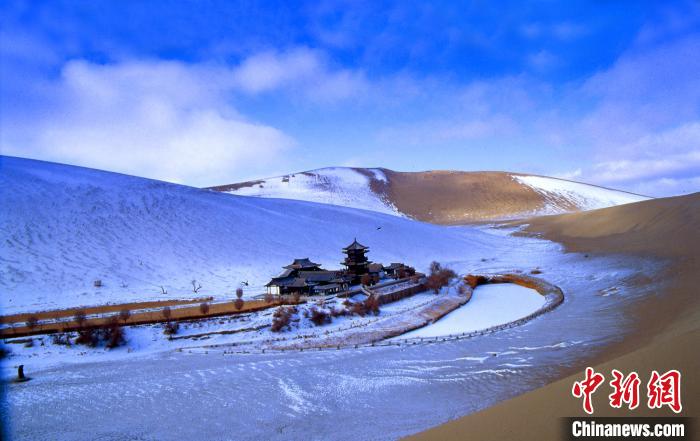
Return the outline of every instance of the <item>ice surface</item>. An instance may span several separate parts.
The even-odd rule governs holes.
[[[432,324],[403,335],[399,338],[428,337],[434,337],[450,335],[480,330],[519,319],[535,311],[544,305],[546,299],[535,290],[514,284],[492,284],[479,286],[474,291],[472,299],[466,304]]]

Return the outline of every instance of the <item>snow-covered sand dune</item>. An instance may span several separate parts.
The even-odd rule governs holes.
[[[491,252],[500,245],[499,239],[472,229],[446,228],[374,212],[308,202],[242,197],[97,170],[10,157],[0,157],[0,204],[3,210],[0,225],[3,240],[0,246],[0,305],[4,314],[62,307],[155,299],[193,297],[190,281],[195,278],[203,287],[197,295],[230,296],[243,280],[249,282],[248,294],[260,293],[264,284],[295,257],[308,257],[328,268],[340,268],[341,249],[355,238],[371,247],[370,259],[381,262],[404,261],[424,270],[431,260],[462,260],[466,252],[475,255]],[[100,278],[105,286],[95,289],[92,282]]]
[[[649,199],[643,196],[582,183],[562,179],[539,176],[521,175],[514,175],[513,179],[532,188],[544,196],[545,206],[536,214],[556,214],[571,211],[572,206],[578,207],[579,210],[590,210],[638,202]]]
[[[595,209],[641,201],[649,198],[627,192],[555,178],[503,172],[473,172],[451,171],[399,172],[386,169],[331,167],[251,181],[215,187],[211,189],[239,195],[303,200],[370,210],[400,216],[404,216],[439,224],[462,224],[477,221],[519,218],[536,215],[561,213]]]
[[[638,283],[638,274],[651,274],[659,263],[617,255],[600,257],[561,252],[559,246],[543,240],[509,236],[480,227],[442,227],[367,211],[285,200],[246,198],[87,169],[0,156],[0,230],[3,239],[0,249],[0,302],[6,311],[161,297],[158,285],[166,285],[169,297],[192,296],[187,287],[192,277],[202,281],[204,294],[225,294],[245,279],[259,286],[293,257],[311,257],[329,267],[337,267],[341,248],[356,236],[372,248],[370,255],[376,261],[405,260],[423,269],[431,259],[446,261],[459,271],[499,274],[537,266],[548,281],[561,287],[568,299],[561,307],[522,326],[479,337],[439,343],[319,351],[227,354],[225,348],[200,347],[237,338],[235,334],[217,335],[205,341],[165,340],[158,325],[127,329],[128,346],[109,351],[70,347],[13,345],[6,368],[23,363],[33,380],[27,383],[7,383],[6,406],[0,406],[0,416],[7,421],[11,439],[138,439],[155,432],[160,439],[307,439],[310,428],[322,439],[396,439],[442,422],[449,416],[474,412],[541,385],[585,364],[585,358],[635,330],[624,309],[635,301],[659,295],[659,283]],[[223,324],[213,321],[183,325],[181,334],[251,326],[241,316]],[[433,296],[425,293],[382,309],[388,314]],[[105,288],[92,289],[92,280],[99,277],[105,282]],[[231,417],[240,408],[256,419]],[[379,409],[353,419],[358,409]],[[162,353],[181,345],[198,347]],[[477,305],[478,295],[462,310]],[[601,295],[613,288],[615,295]],[[147,419],[133,416],[158,415]]]
[[[388,182],[384,172],[380,169],[356,169],[341,167],[329,167],[308,172],[304,172],[280,177],[267,179],[248,186],[242,186],[229,192],[237,195],[300,200],[364,209],[395,215],[402,215],[389,201],[371,189],[371,181]]]

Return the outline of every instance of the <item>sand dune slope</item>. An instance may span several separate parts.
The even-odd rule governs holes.
[[[596,370],[609,374],[612,368],[626,372],[637,371],[646,378],[652,368],[662,372],[676,368],[683,373],[682,397],[684,409],[682,415],[696,417],[700,411],[700,383],[697,378],[700,362],[696,349],[700,344],[700,302],[697,294],[700,281],[700,192],[692,195],[654,200],[582,213],[542,217],[529,220],[526,231],[563,243],[569,251],[592,253],[622,253],[658,258],[665,263],[657,273],[649,276],[665,280],[666,290],[659,295],[634,305],[626,312],[637,321],[636,332],[608,352],[607,360],[593,360]],[[562,439],[559,417],[584,416],[580,402],[571,396],[571,384],[582,375],[577,374],[477,413],[456,420],[414,436],[414,440],[443,439],[516,439],[527,440]],[[605,401],[607,397],[602,395],[597,398],[601,404],[596,410],[596,416],[664,416],[668,411],[650,410],[641,405],[635,412],[611,409]]]
[[[133,302],[193,298],[192,279],[204,286],[195,296],[228,296],[246,280],[246,293],[257,294],[264,291],[263,285],[294,257],[309,257],[329,268],[337,268],[341,249],[356,238],[372,248],[372,260],[379,262],[403,262],[409,255],[416,268],[425,269],[436,256],[446,260],[461,258],[466,251],[483,253],[500,243],[491,236],[475,230],[467,233],[378,213],[303,201],[240,197],[147,179],[73,166],[4,156],[0,156],[0,272],[0,308],[6,314],[83,306],[102,305],[107,302]],[[415,249],[431,250],[416,256]],[[101,286],[95,287],[94,280],[101,280]]]
[[[666,257],[673,256],[688,259],[698,259],[700,243],[700,192],[691,195],[651,200],[638,203],[586,212],[536,218],[526,221],[530,224],[527,230],[534,233],[543,233],[546,237],[561,241],[572,251],[596,251],[637,253]]]
[[[501,219],[510,219],[594,209],[645,200],[643,196],[571,181],[547,177],[512,173],[485,171],[473,172],[451,171],[399,172],[381,168],[355,168],[333,167],[217,187],[211,189],[240,195],[305,200],[364,209],[402,216],[433,223],[450,225]]]

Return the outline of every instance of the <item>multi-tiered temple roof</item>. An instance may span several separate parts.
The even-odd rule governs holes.
[[[366,252],[369,251],[369,247],[363,245],[358,242],[356,238],[355,238],[353,242],[342,250],[345,252],[350,251],[362,251]]]
[[[367,258],[366,254],[369,250],[369,247],[362,245],[355,239],[352,243],[343,249],[343,251],[346,255],[346,257],[342,263],[346,268],[347,274],[352,277],[353,283],[358,283],[362,275],[369,273],[369,264],[371,263]]]
[[[361,244],[355,239],[351,244],[343,248],[343,252],[346,256],[342,264],[346,266],[344,270],[323,270],[320,264],[315,263],[306,258],[298,258],[288,265],[283,267],[284,271],[267,284],[268,292],[275,294],[306,293],[322,293],[335,292],[347,289],[348,285],[360,283],[362,276],[371,272],[378,274],[384,269],[381,264],[372,265],[365,254],[370,250],[367,246]]]
[[[321,265],[310,261],[309,258],[300,258],[294,260],[292,264],[285,266],[286,269],[311,271],[320,270]]]

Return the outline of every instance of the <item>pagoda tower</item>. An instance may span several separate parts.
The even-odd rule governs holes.
[[[369,250],[369,247],[362,245],[355,239],[351,244],[343,249],[344,254],[346,254],[346,257],[342,263],[347,269],[347,274],[352,276],[352,283],[359,283],[361,276],[369,272],[369,264],[371,263],[367,258],[366,254]]]

